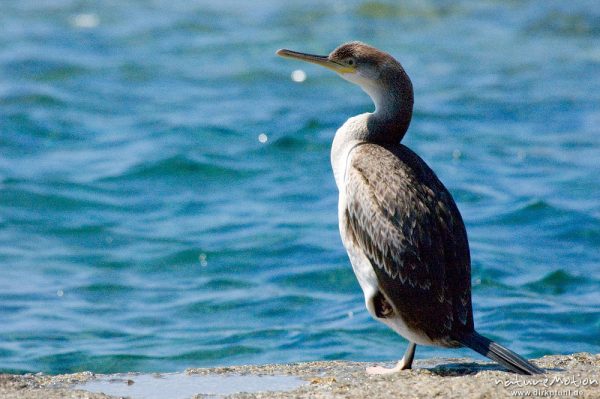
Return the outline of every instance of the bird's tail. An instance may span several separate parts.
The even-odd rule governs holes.
[[[502,365],[508,369],[514,372],[527,375],[540,374],[545,371],[532,364],[525,359],[514,352],[487,338],[474,331],[464,335],[457,340],[463,345],[468,347]]]

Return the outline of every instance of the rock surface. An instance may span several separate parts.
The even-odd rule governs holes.
[[[533,362],[546,370],[546,374],[532,377],[526,377],[507,372],[495,364],[469,359],[437,359],[416,361],[413,369],[391,375],[375,376],[367,375],[364,369],[372,363],[332,361],[252,366],[239,366],[186,370],[188,376],[211,376],[252,375],[257,376],[284,375],[297,377],[304,382],[294,390],[284,391],[243,393],[243,386],[230,398],[442,398],[500,398],[528,396],[533,397],[561,397],[600,398],[600,354],[577,353],[569,355],[545,356]],[[14,375],[0,374],[0,399],[34,399],[75,398],[101,399],[118,397],[76,389],[75,385],[107,377],[86,372],[54,376],[41,374]],[[170,398],[168,387],[164,387],[165,392],[153,392],[166,399]],[[202,392],[201,385],[193,398],[204,398],[208,392]],[[125,375],[118,375],[118,381],[132,383]]]

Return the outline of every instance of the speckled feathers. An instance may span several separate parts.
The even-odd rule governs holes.
[[[463,222],[451,196],[429,167],[412,151],[400,144],[383,146],[374,144],[365,144],[355,147],[347,172],[347,231],[351,232],[354,243],[362,249],[375,269],[382,293],[397,313],[409,327],[427,335],[430,339],[444,346],[454,346],[451,336],[462,331],[469,331],[473,329],[471,304],[470,265],[468,242]]]

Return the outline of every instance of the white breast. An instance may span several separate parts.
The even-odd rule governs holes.
[[[361,138],[365,136],[365,132],[367,128],[367,120],[370,114],[366,113],[348,119],[336,132],[332,145],[331,152],[331,162],[334,175],[338,190],[342,193],[345,189],[344,175],[348,164],[348,158],[354,147],[359,143],[364,142]]]
[[[369,299],[373,297],[377,292],[377,278],[369,262],[359,248],[355,247],[349,238],[346,228],[346,209],[347,205],[346,200],[346,172],[355,148],[363,141],[356,138],[361,136],[361,131],[366,128],[366,121],[369,114],[363,114],[348,119],[337,131],[332,145],[331,154],[331,163],[337,187],[339,191],[338,214],[340,232],[343,243],[348,253],[355,274],[364,293],[368,309],[369,307]],[[370,313],[374,314],[374,309],[369,309]]]

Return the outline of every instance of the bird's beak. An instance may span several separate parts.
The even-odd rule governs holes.
[[[327,56],[323,56],[304,53],[294,51],[285,49],[281,49],[276,52],[277,56],[278,55],[285,58],[297,59],[326,67],[336,72],[341,74],[348,73],[356,73],[355,68],[330,60]]]

